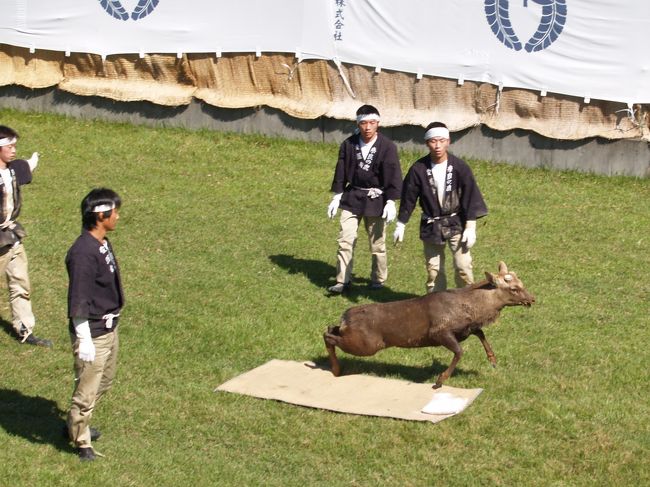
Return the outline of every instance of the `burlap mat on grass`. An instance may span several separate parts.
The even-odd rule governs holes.
[[[271,399],[303,406],[353,414],[395,418],[407,420],[438,422],[461,412],[481,393],[483,389],[463,389],[444,386],[437,390],[433,390],[431,385],[358,374],[334,377],[329,370],[320,368],[311,362],[302,362],[278,360],[271,360],[265,364],[238,376],[218,386],[215,390],[242,394],[264,399]],[[441,414],[429,414],[422,412],[424,408]]]

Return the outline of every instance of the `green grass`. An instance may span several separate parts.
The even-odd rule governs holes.
[[[359,284],[348,297],[327,297],[325,287],[333,281],[338,223],[325,218],[337,146],[211,132],[145,128],[2,110],[0,121],[20,131],[19,156],[42,152],[34,182],[25,188],[22,221],[26,230],[38,334],[56,341],[52,351],[18,345],[6,322],[0,337],[2,381],[0,387],[0,485],[112,485],[116,486],[307,485],[504,485],[577,486],[650,484],[650,407],[647,399],[648,359],[649,180],[542,171],[470,160],[491,212],[479,225],[474,257],[477,279],[503,259],[538,298],[532,309],[505,309],[499,322],[485,330],[500,365],[492,370],[477,339],[464,341],[465,354],[448,385],[485,390],[466,412],[437,424],[344,415],[213,391],[220,383],[273,359],[326,361],[321,332],[352,304],[409,297],[424,292],[425,272],[416,224],[408,224],[404,245],[389,250],[389,288],[372,295],[364,291],[371,263],[363,234],[357,249],[356,277]],[[99,185],[111,186],[124,198],[120,223],[112,238],[122,270],[128,303],[120,323],[122,345],[117,382],[98,406],[92,423],[105,433],[95,446],[108,458],[82,465],[59,432],[72,389],[72,360],[67,332],[65,253],[79,231],[79,202],[89,189]],[[390,349],[365,359],[340,354],[345,370],[428,383],[450,363],[450,351],[437,349]],[[404,169],[420,154],[402,153]],[[10,319],[4,295],[0,317]]]

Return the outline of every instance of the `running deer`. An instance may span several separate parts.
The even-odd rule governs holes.
[[[487,279],[464,288],[431,293],[421,297],[385,303],[374,303],[351,307],[344,312],[338,325],[330,326],[324,334],[324,340],[329,356],[332,373],[336,376],[340,375],[341,369],[336,353],[335,347],[355,356],[370,356],[383,349],[390,347],[412,348],[417,347],[442,346],[453,352],[454,356],[448,368],[438,376],[433,388],[438,388],[451,376],[463,353],[460,343],[471,335],[478,336],[492,365],[496,367],[496,358],[481,328],[496,321],[502,309],[507,306],[530,306],[536,299],[525,288],[522,282],[514,272],[509,272],[504,262],[499,262],[498,274],[485,273]]]

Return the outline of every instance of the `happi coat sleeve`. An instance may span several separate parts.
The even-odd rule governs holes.
[[[463,227],[467,220],[476,220],[485,216],[488,214],[488,209],[481,192],[469,165],[464,161],[450,154],[449,162],[458,176],[454,179],[458,182],[451,190],[458,192],[460,205],[459,209]]]
[[[15,175],[18,185],[25,185],[31,183],[32,179],[32,172],[28,162],[25,160],[19,159],[12,160],[9,167],[14,170]]]
[[[432,211],[435,206],[433,194],[431,193],[426,174],[426,172],[430,159],[428,155],[417,160],[409,169],[403,183],[400,205],[397,220],[405,224],[408,223],[419,201],[424,213],[428,211]]]

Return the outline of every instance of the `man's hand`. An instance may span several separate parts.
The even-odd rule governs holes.
[[[476,241],[476,220],[468,220],[466,223],[464,232],[463,232],[461,241],[465,243],[467,250],[473,247]]]
[[[79,340],[79,346],[78,355],[81,360],[85,362],[93,362],[95,357],[96,350],[90,333],[89,322],[82,318],[75,318],[73,321],[76,335]]]
[[[383,210],[382,218],[386,221],[386,224],[388,224],[395,220],[397,214],[396,209],[395,202],[392,200],[387,200]]]
[[[405,228],[405,224],[397,220],[396,227],[393,234],[394,244],[396,244],[403,241],[404,237]]]
[[[340,201],[342,196],[342,193],[338,193],[333,196],[331,201],[328,207],[327,212],[328,216],[330,219],[334,218],[338,210]]]
[[[82,361],[89,362],[93,362],[94,360],[96,351],[92,339],[86,340],[81,338],[79,346],[79,357]]]
[[[34,152],[30,158],[27,161],[32,172],[35,169],[38,164],[39,158],[39,154],[38,152]]]

